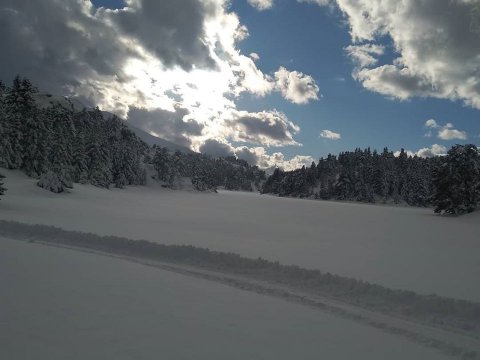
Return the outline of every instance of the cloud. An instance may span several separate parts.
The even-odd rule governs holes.
[[[197,122],[193,119],[189,117],[189,110],[177,106],[174,111],[169,111],[160,109],[150,110],[135,108],[130,108],[128,115],[128,122],[134,126],[150,133],[183,146],[190,147],[192,142],[191,138],[195,136],[201,136],[204,128],[204,125]]]
[[[255,8],[260,11],[267,10],[272,8],[274,4],[274,0],[247,0],[248,3]],[[323,6],[331,4],[331,0],[297,0],[297,2],[302,3],[310,3],[319,5]]]
[[[462,131],[454,129],[446,128],[442,128],[438,133],[438,138],[445,140],[455,140],[453,139],[466,140],[467,138],[467,133],[464,131]]]
[[[205,22],[215,15],[215,7],[209,2],[194,0],[161,1],[155,0],[128,0],[128,7],[116,10],[110,10],[104,9],[100,10],[101,14],[124,36],[131,41],[135,41],[145,49],[153,53],[166,67],[179,66],[189,71],[193,66],[213,68],[217,65],[211,54],[208,46]]]
[[[384,46],[380,45],[372,44],[364,44],[360,45],[350,45],[345,48],[345,50],[349,56],[353,59],[359,68],[369,67],[375,65],[378,61],[378,56],[383,55],[385,50]]]
[[[353,76],[356,80],[360,81],[365,88],[374,92],[380,93],[394,99],[406,100],[413,96],[426,97],[437,97],[430,81],[423,76],[415,74],[408,68],[399,68],[393,65],[385,65],[371,69],[367,68],[358,68],[354,70]]]
[[[253,52],[251,53],[249,54],[251,55],[249,55],[252,60],[254,61],[258,61],[260,58],[260,57],[257,53]]]
[[[332,140],[337,140],[341,139],[341,135],[340,133],[336,133],[330,130],[324,129],[326,130],[322,130],[320,134],[320,137]]]
[[[447,151],[447,149],[445,146],[437,144],[433,144],[430,148],[423,148],[417,151],[417,156],[425,158],[429,157],[440,156],[446,155]]]
[[[280,67],[275,73],[276,87],[281,93],[284,98],[296,104],[306,104],[312,100],[318,100],[319,87],[317,85],[314,79],[310,76],[297,71],[289,71],[283,67]]]
[[[353,75],[367,89],[395,98],[403,100],[413,97],[431,97],[462,101],[469,106],[480,108],[480,74],[478,70],[478,60],[480,56],[480,6],[478,1],[463,1],[459,0],[445,1],[430,0],[420,1],[402,1],[390,0],[380,1],[358,0],[336,0],[338,6],[348,20],[351,36],[355,46],[361,46],[364,41],[380,46],[388,38],[396,55],[392,62],[369,68],[377,63],[378,56],[365,57],[359,61]]]
[[[433,128],[434,129],[439,127],[439,126],[435,119],[428,119],[425,123],[425,127],[429,128]]]
[[[310,166],[314,159],[310,156],[300,155],[296,155],[289,159],[286,159],[283,153],[279,152],[275,152],[268,155],[264,147],[255,147],[251,148],[244,146],[241,147],[237,147],[235,151],[237,157],[248,162],[253,165],[256,165],[263,169],[273,169],[277,167],[287,171],[293,170],[305,166]]]
[[[207,139],[199,148],[199,152],[212,156],[216,157],[220,157],[235,156],[235,149],[229,144],[221,140],[211,139]]]
[[[415,152],[414,152],[410,150],[406,150],[405,153],[409,156],[417,156],[423,158],[428,158],[436,156],[442,156],[446,155],[447,151],[447,149],[445,146],[437,144],[433,144],[430,148],[422,148]],[[397,157],[400,155],[400,151],[396,151],[393,155]]]
[[[248,92],[260,96],[264,96],[271,92],[275,88],[271,78],[260,71],[255,64],[253,57],[242,57],[236,60],[237,62],[234,66],[234,73],[237,79],[236,84],[237,85],[236,92],[238,95],[242,92]]]
[[[0,79],[8,83],[17,73],[27,77],[43,90],[60,95],[78,96],[85,105],[94,105],[123,117],[147,131],[156,133],[172,141],[188,144],[196,151],[208,139],[226,140],[228,136],[266,146],[278,144],[297,144],[293,138],[298,128],[283,115],[257,115],[259,125],[253,122],[243,121],[237,127],[231,124],[234,118],[242,120],[236,102],[240,95],[247,93],[261,97],[278,90],[289,101],[302,104],[317,98],[318,87],[310,76],[280,68],[279,72],[286,79],[279,85],[273,74],[266,74],[254,64],[258,54],[243,55],[237,44],[249,35],[248,30],[230,9],[228,0],[183,0],[167,1],[145,0],[125,0],[123,8],[113,10],[94,6],[90,0],[47,0],[27,2],[8,0],[0,5],[0,41],[3,45],[0,60]],[[250,130],[255,131],[248,136],[243,133]]]
[[[213,156],[218,157],[235,156],[239,159],[247,161],[250,165],[256,165],[260,168],[266,170],[273,169],[277,167],[287,171],[293,170],[304,166],[310,166],[314,160],[311,156],[301,155],[295,155],[288,160],[282,152],[276,152],[269,154],[265,148],[261,146],[253,147],[243,146],[233,147],[231,144],[220,139],[207,139],[199,148],[200,152]]]
[[[247,0],[247,1],[250,5],[254,7],[258,10],[261,11],[269,9],[273,7],[273,0]]]
[[[329,5],[331,2],[331,0],[297,0],[297,2],[302,3],[309,3],[316,4],[322,6]]]
[[[453,123],[447,123],[443,126],[439,124],[435,119],[430,119],[425,122],[425,127],[429,129],[433,129],[437,131],[437,137],[443,140],[456,140],[454,139],[463,140],[467,140],[467,133],[464,131],[455,129]],[[432,137],[432,130],[429,130],[425,135],[425,137]]]
[[[286,115],[273,109],[273,111],[268,111],[256,112],[236,111],[232,114],[230,119],[226,120],[226,136],[235,141],[245,142],[269,146],[300,145],[293,139],[293,135],[299,132],[300,128],[288,119]]]

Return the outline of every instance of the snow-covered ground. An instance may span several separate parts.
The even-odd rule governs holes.
[[[230,251],[251,257],[262,257],[288,264],[295,264],[365,280],[395,288],[409,289],[421,293],[435,293],[445,296],[480,301],[480,212],[456,218],[435,216],[430,209],[396,207],[289,199],[246,193],[222,192],[218,194],[171,191],[156,187],[132,187],[122,190],[106,190],[87,185],[76,185],[70,194],[53,194],[34,186],[35,180],[26,178],[22,173],[3,170],[9,190],[0,202],[0,219],[54,225],[67,229],[92,232],[104,235],[111,234],[136,239],[145,239],[168,244],[188,244],[223,251]]]
[[[0,297],[0,358],[12,360],[29,359],[117,359],[209,359],[318,359],[341,360],[360,359],[379,360],[430,359],[441,360],[449,358],[434,350],[426,348],[396,336],[307,307],[252,293],[196,278],[192,278],[119,259],[37,244],[0,238],[0,269],[2,289]]]

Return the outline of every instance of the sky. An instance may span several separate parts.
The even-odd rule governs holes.
[[[443,155],[455,143],[480,143],[480,0],[124,0],[44,0],[40,1],[4,0],[0,5],[0,40],[3,45],[0,60],[0,78],[8,84],[16,74],[28,77],[42,90],[77,97],[86,104],[113,112],[140,128],[181,145],[216,156],[234,155],[265,168],[275,166],[290,169],[311,163],[328,154],[368,147],[381,150],[386,146],[393,151],[404,149],[419,156]]]

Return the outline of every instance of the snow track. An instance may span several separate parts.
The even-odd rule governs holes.
[[[21,234],[12,234],[14,238],[37,243],[51,247],[66,249],[130,262],[153,268],[191,277],[223,284],[242,290],[280,299],[305,306],[364,325],[369,326],[387,333],[402,337],[419,344],[439,351],[444,354],[463,359],[480,359],[480,341],[472,335],[468,335],[457,331],[451,331],[414,322],[363,309],[331,298],[308,292],[304,292],[284,285],[216,271],[211,271],[196,267],[188,266],[180,263],[176,264],[175,260],[164,262],[141,257],[122,255],[114,252],[100,251],[86,247],[72,246],[63,244],[57,240],[51,242],[44,240],[45,234],[40,237],[41,241]],[[21,228],[22,224],[16,224]]]
[[[158,187],[129,187],[123,190],[108,190],[77,184],[70,194],[53,194],[37,187],[34,180],[19,172],[3,170],[8,190],[0,204],[0,219],[36,224],[53,225],[64,229],[152,241],[167,244],[191,245],[219,251],[236,253],[251,258],[258,257],[363,280],[395,289],[411,290],[424,295],[431,294],[480,302],[480,212],[456,218],[436,216],[431,209],[382,206],[280,198],[248,193],[224,192],[212,194],[165,190]]]

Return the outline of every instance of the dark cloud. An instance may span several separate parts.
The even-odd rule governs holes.
[[[235,140],[259,144],[264,144],[268,146],[297,145],[292,136],[300,130],[298,126],[289,121],[285,114],[276,111],[264,112],[255,113],[241,112],[236,113],[233,119],[226,121],[227,126],[231,129]]]
[[[94,17],[89,2],[82,2],[71,0],[58,1],[52,0],[28,1],[6,0],[0,6],[0,42],[2,46],[2,55],[0,59],[0,78],[7,81],[11,79],[17,74],[27,76],[47,90],[56,92],[65,91],[64,86],[76,87],[82,82],[104,76],[111,77],[117,76],[123,60],[126,56],[131,56],[132,52],[128,48],[120,44],[114,29],[110,28]]]
[[[243,147],[238,147],[235,152],[236,155],[239,159],[247,161],[248,163],[252,165],[256,165],[259,163],[260,157],[255,151],[255,149],[251,149],[245,146],[241,146]]]
[[[213,10],[202,2],[197,0],[177,0],[173,1],[153,0],[129,0],[129,8],[113,11],[107,10],[103,11],[118,27],[123,34],[134,38],[141,43],[143,47],[153,52],[168,67],[177,65],[189,71],[193,66],[213,68],[216,64],[210,55],[209,47],[204,43],[205,34],[204,23],[206,18],[213,15]]]
[[[233,156],[235,155],[234,150],[231,145],[222,142],[214,139],[207,139],[205,143],[200,146],[199,151],[202,153],[210,155],[216,157],[222,157]]]
[[[173,112],[165,110],[159,109],[149,111],[145,109],[130,108],[128,115],[128,122],[134,126],[148,132],[152,132],[165,139],[183,146],[190,147],[191,143],[190,137],[195,136],[200,136],[204,127],[205,126],[191,119],[184,119],[190,113],[186,109],[178,107]]]
[[[99,104],[104,98],[112,108],[122,103],[119,99],[125,92],[125,84],[133,78],[124,71],[127,60],[145,58],[145,50],[150,50],[164,66],[170,67],[177,66],[187,69],[194,67],[214,67],[205,38],[204,21],[213,14],[214,5],[206,6],[202,1],[192,0],[158,1],[154,0],[130,0],[125,3],[129,6],[119,10],[98,9],[88,0],[48,0],[34,1],[4,0],[0,3],[0,41],[2,48],[0,59],[0,79],[8,83],[18,74],[27,77],[47,91],[60,94],[75,94]],[[134,99],[138,94],[134,92],[129,95]]]

